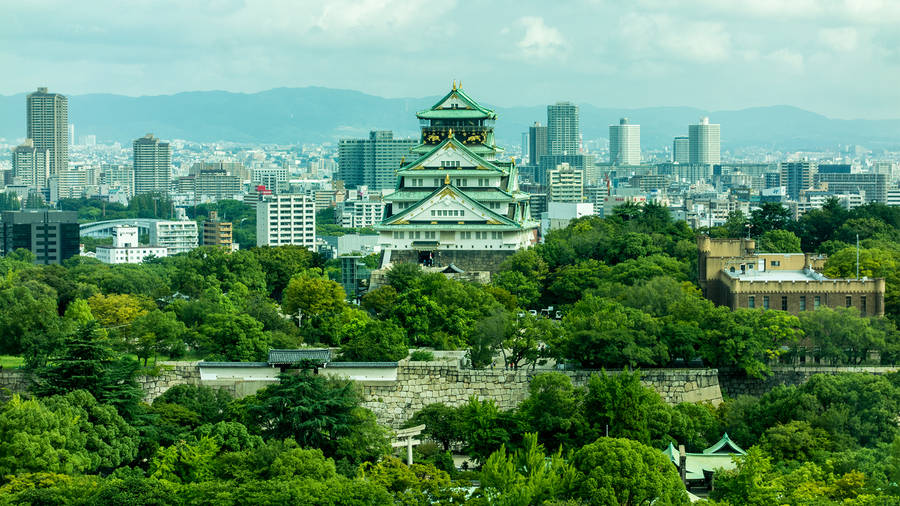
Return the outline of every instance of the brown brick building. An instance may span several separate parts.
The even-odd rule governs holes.
[[[825,258],[803,254],[757,253],[753,239],[713,239],[702,235],[698,240],[699,259],[698,268],[699,282],[704,295],[716,304],[735,308],[757,308],[783,310],[794,314],[823,307],[856,307],[865,316],[884,316],[885,279],[881,278],[829,279],[819,272],[824,265]]]

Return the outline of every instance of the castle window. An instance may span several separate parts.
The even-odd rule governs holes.
[[[753,308],[755,308],[755,296],[752,295],[748,297],[748,307],[752,309]]]
[[[770,264],[772,267],[776,267],[780,266],[780,261],[776,261],[774,260],[770,262]]]
[[[814,309],[819,309],[821,305],[821,300],[820,296],[815,296],[814,299]]]
[[[805,311],[806,309],[806,296],[800,296],[799,301],[799,310],[801,311]]]
[[[787,296],[782,296],[781,299],[781,310],[783,311],[787,311],[788,309],[788,300]]]
[[[763,308],[767,310],[769,309],[769,296],[763,296]]]
[[[852,296],[846,296],[845,299],[845,304],[847,308],[852,307]]]
[[[867,311],[867,303],[866,296],[861,296],[860,299],[860,310],[862,314],[862,315],[866,315]]]

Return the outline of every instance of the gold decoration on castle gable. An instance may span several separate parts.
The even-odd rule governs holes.
[[[393,224],[400,225],[407,225],[409,224],[409,220],[404,219],[396,222]]]
[[[487,224],[492,225],[501,225],[502,223],[494,219],[489,219],[488,221],[487,219]]]

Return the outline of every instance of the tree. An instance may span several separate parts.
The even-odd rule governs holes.
[[[218,313],[210,315],[198,329],[199,337],[203,349],[210,359],[229,361],[263,361],[267,355],[269,346],[267,337],[263,332],[263,327],[260,322],[245,314]]]
[[[42,472],[71,474],[81,472],[90,468],[90,456],[86,447],[86,439],[79,429],[77,418],[55,412],[36,399],[23,400],[17,394],[0,407],[0,476],[29,472]]]
[[[625,505],[650,504],[689,505],[688,497],[675,467],[660,451],[629,439],[611,438],[599,438],[594,443],[584,446],[573,455],[572,465],[578,471],[571,486],[571,496],[592,505],[620,504]]]
[[[441,444],[444,451],[449,451],[452,444],[463,440],[466,436],[461,427],[460,410],[441,403],[433,403],[427,405],[417,412],[404,424],[404,428],[414,427],[420,425],[425,425],[423,432],[425,436]]]
[[[360,476],[385,488],[394,496],[395,504],[410,505],[443,504],[451,504],[464,503],[467,495],[452,484],[449,474],[436,468],[431,464],[424,464],[418,463],[408,466],[395,457],[390,456],[383,459],[376,464],[368,463],[360,468]]]
[[[820,308],[819,310],[802,312],[799,316],[800,327],[812,345],[812,351],[815,356],[839,364],[860,364],[867,360],[871,352],[884,350],[889,338],[884,329],[873,326],[869,318],[860,317],[857,308]]]
[[[304,371],[297,374],[282,374],[278,383],[271,385],[245,400],[247,419],[267,438],[281,439],[292,438],[303,446],[323,449],[326,455],[334,455],[340,438],[348,436],[356,429],[357,418],[353,410],[359,406],[360,398],[351,382],[327,378]]]
[[[215,424],[225,420],[227,409],[233,398],[227,391],[220,389],[215,389],[208,386],[183,384],[173,386],[164,392],[153,401],[154,407],[164,404],[172,404],[181,406],[195,414],[198,424]]]
[[[614,367],[661,364],[666,362],[668,355],[664,345],[660,343],[658,336],[658,323],[649,315],[639,310],[628,308],[613,300],[594,296],[589,294],[575,304],[563,319],[563,349],[556,351],[566,358],[579,361],[582,366],[589,368]]]
[[[54,352],[64,332],[63,324],[58,317],[56,297],[55,293],[45,285],[32,281],[20,284],[15,282],[10,274],[4,279],[0,277],[0,343],[0,354],[24,355],[28,367],[33,369],[42,366],[48,355]]]
[[[299,316],[301,323],[304,317],[314,318],[329,313],[337,312],[345,303],[346,295],[340,284],[323,277],[317,277],[307,272],[291,279],[284,291],[283,302],[282,306],[286,314]]]
[[[479,475],[481,486],[476,494],[485,498],[489,504],[513,505],[536,504],[549,504],[550,501],[566,499],[569,486],[576,474],[573,468],[563,456],[561,450],[549,456],[545,452],[544,447],[538,443],[537,434],[525,434],[522,449],[508,454],[505,445],[490,456],[482,467]]]
[[[408,354],[408,349],[405,332],[395,324],[389,321],[369,320],[364,326],[351,336],[347,343],[342,346],[340,358],[345,361],[374,362],[394,362],[405,358]]]
[[[738,309],[732,312],[724,308],[717,308],[712,314],[720,322],[707,328],[707,335],[700,348],[700,353],[708,363],[718,366],[735,367],[743,370],[751,377],[760,378],[770,373],[768,362],[782,354],[787,347],[792,346],[802,335],[797,317],[781,311],[772,311],[757,309]]]
[[[171,358],[176,358],[184,354],[185,347],[184,338],[188,331],[184,323],[178,321],[174,312],[165,312],[155,309],[145,314],[139,316],[133,321],[131,333],[133,340],[132,350],[139,359],[143,359],[145,367],[151,355],[155,359],[156,355],[162,353],[167,355]]]
[[[558,323],[548,318],[536,316],[527,313],[518,317],[511,324],[512,328],[501,344],[506,354],[506,363],[517,370],[521,363],[536,365],[539,359],[546,357],[546,343],[558,342],[561,334],[561,328]]]
[[[599,374],[592,374],[586,387],[583,412],[590,429],[591,438],[607,435],[614,437],[625,437],[639,441],[645,444],[659,444],[670,426],[671,417],[669,408],[657,392],[641,383],[639,371],[624,371],[616,374],[607,374],[604,370]]]
[[[500,271],[495,277],[493,283],[497,286],[503,288],[515,296],[520,306],[524,308],[534,307],[540,297],[544,282],[549,272],[547,264],[534,249],[518,251],[505,260],[501,266]]]
[[[480,463],[484,463],[490,455],[504,445],[509,443],[510,434],[503,425],[502,416],[493,399],[480,400],[472,396],[468,402],[460,408],[460,426],[465,437],[464,452]]]
[[[776,202],[765,202],[757,209],[751,211],[750,223],[751,227],[751,235],[755,237],[759,237],[772,230],[785,230],[792,221],[790,211],[780,203]]]
[[[762,234],[759,239],[757,245],[757,250],[762,253],[802,253],[801,242],[799,238],[792,232],[785,230],[771,230]]]
[[[138,431],[129,425],[117,412],[115,407],[99,403],[88,391],[78,390],[62,396],[49,397],[43,401],[46,407],[63,417],[74,419],[79,431],[84,438],[84,444],[89,460],[88,471],[111,471],[120,466],[130,464],[137,455],[139,443]]]
[[[267,292],[274,300],[280,300],[283,292],[292,278],[313,266],[313,253],[304,247],[296,245],[284,245],[286,246],[272,247],[266,246],[252,249],[266,277],[266,286]]]
[[[737,504],[745,504],[749,506],[764,506],[774,504],[778,504],[784,492],[783,486],[779,480],[775,479],[771,458],[759,447],[751,447],[745,456],[736,457],[736,469],[721,472],[716,477],[716,486],[710,497],[718,501],[722,500]]]
[[[91,297],[87,301],[94,317],[102,327],[109,329],[110,336],[118,336],[122,345],[134,348],[138,347],[134,340],[131,324],[139,317],[143,316],[155,308],[155,304],[149,298],[124,293],[122,294],[97,294]]]
[[[60,395],[77,390],[86,390],[96,398],[103,398],[102,392],[106,385],[106,375],[108,368],[113,361],[113,354],[104,330],[98,327],[97,321],[91,320],[78,326],[77,330],[71,335],[65,338],[59,354],[50,358],[48,366],[37,372],[37,391],[45,396]]]
[[[542,441],[552,449],[559,448],[573,440],[577,440],[583,427],[583,420],[580,415],[582,398],[581,393],[574,388],[569,377],[561,373],[550,372],[537,374],[533,377],[529,386],[529,397],[520,404],[519,411],[523,419]]]
[[[467,355],[473,368],[482,368],[493,364],[493,357],[498,348],[502,349],[502,344],[509,334],[510,328],[510,322],[509,315],[504,312],[497,312],[478,321],[475,326],[470,339],[470,346]]]

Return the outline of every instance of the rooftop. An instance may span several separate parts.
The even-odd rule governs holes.
[[[725,270],[725,274],[734,279],[751,282],[757,281],[764,282],[772,281],[791,282],[826,281],[832,280],[823,275],[812,270],[769,270],[761,271],[754,268],[744,272],[732,272]]]

